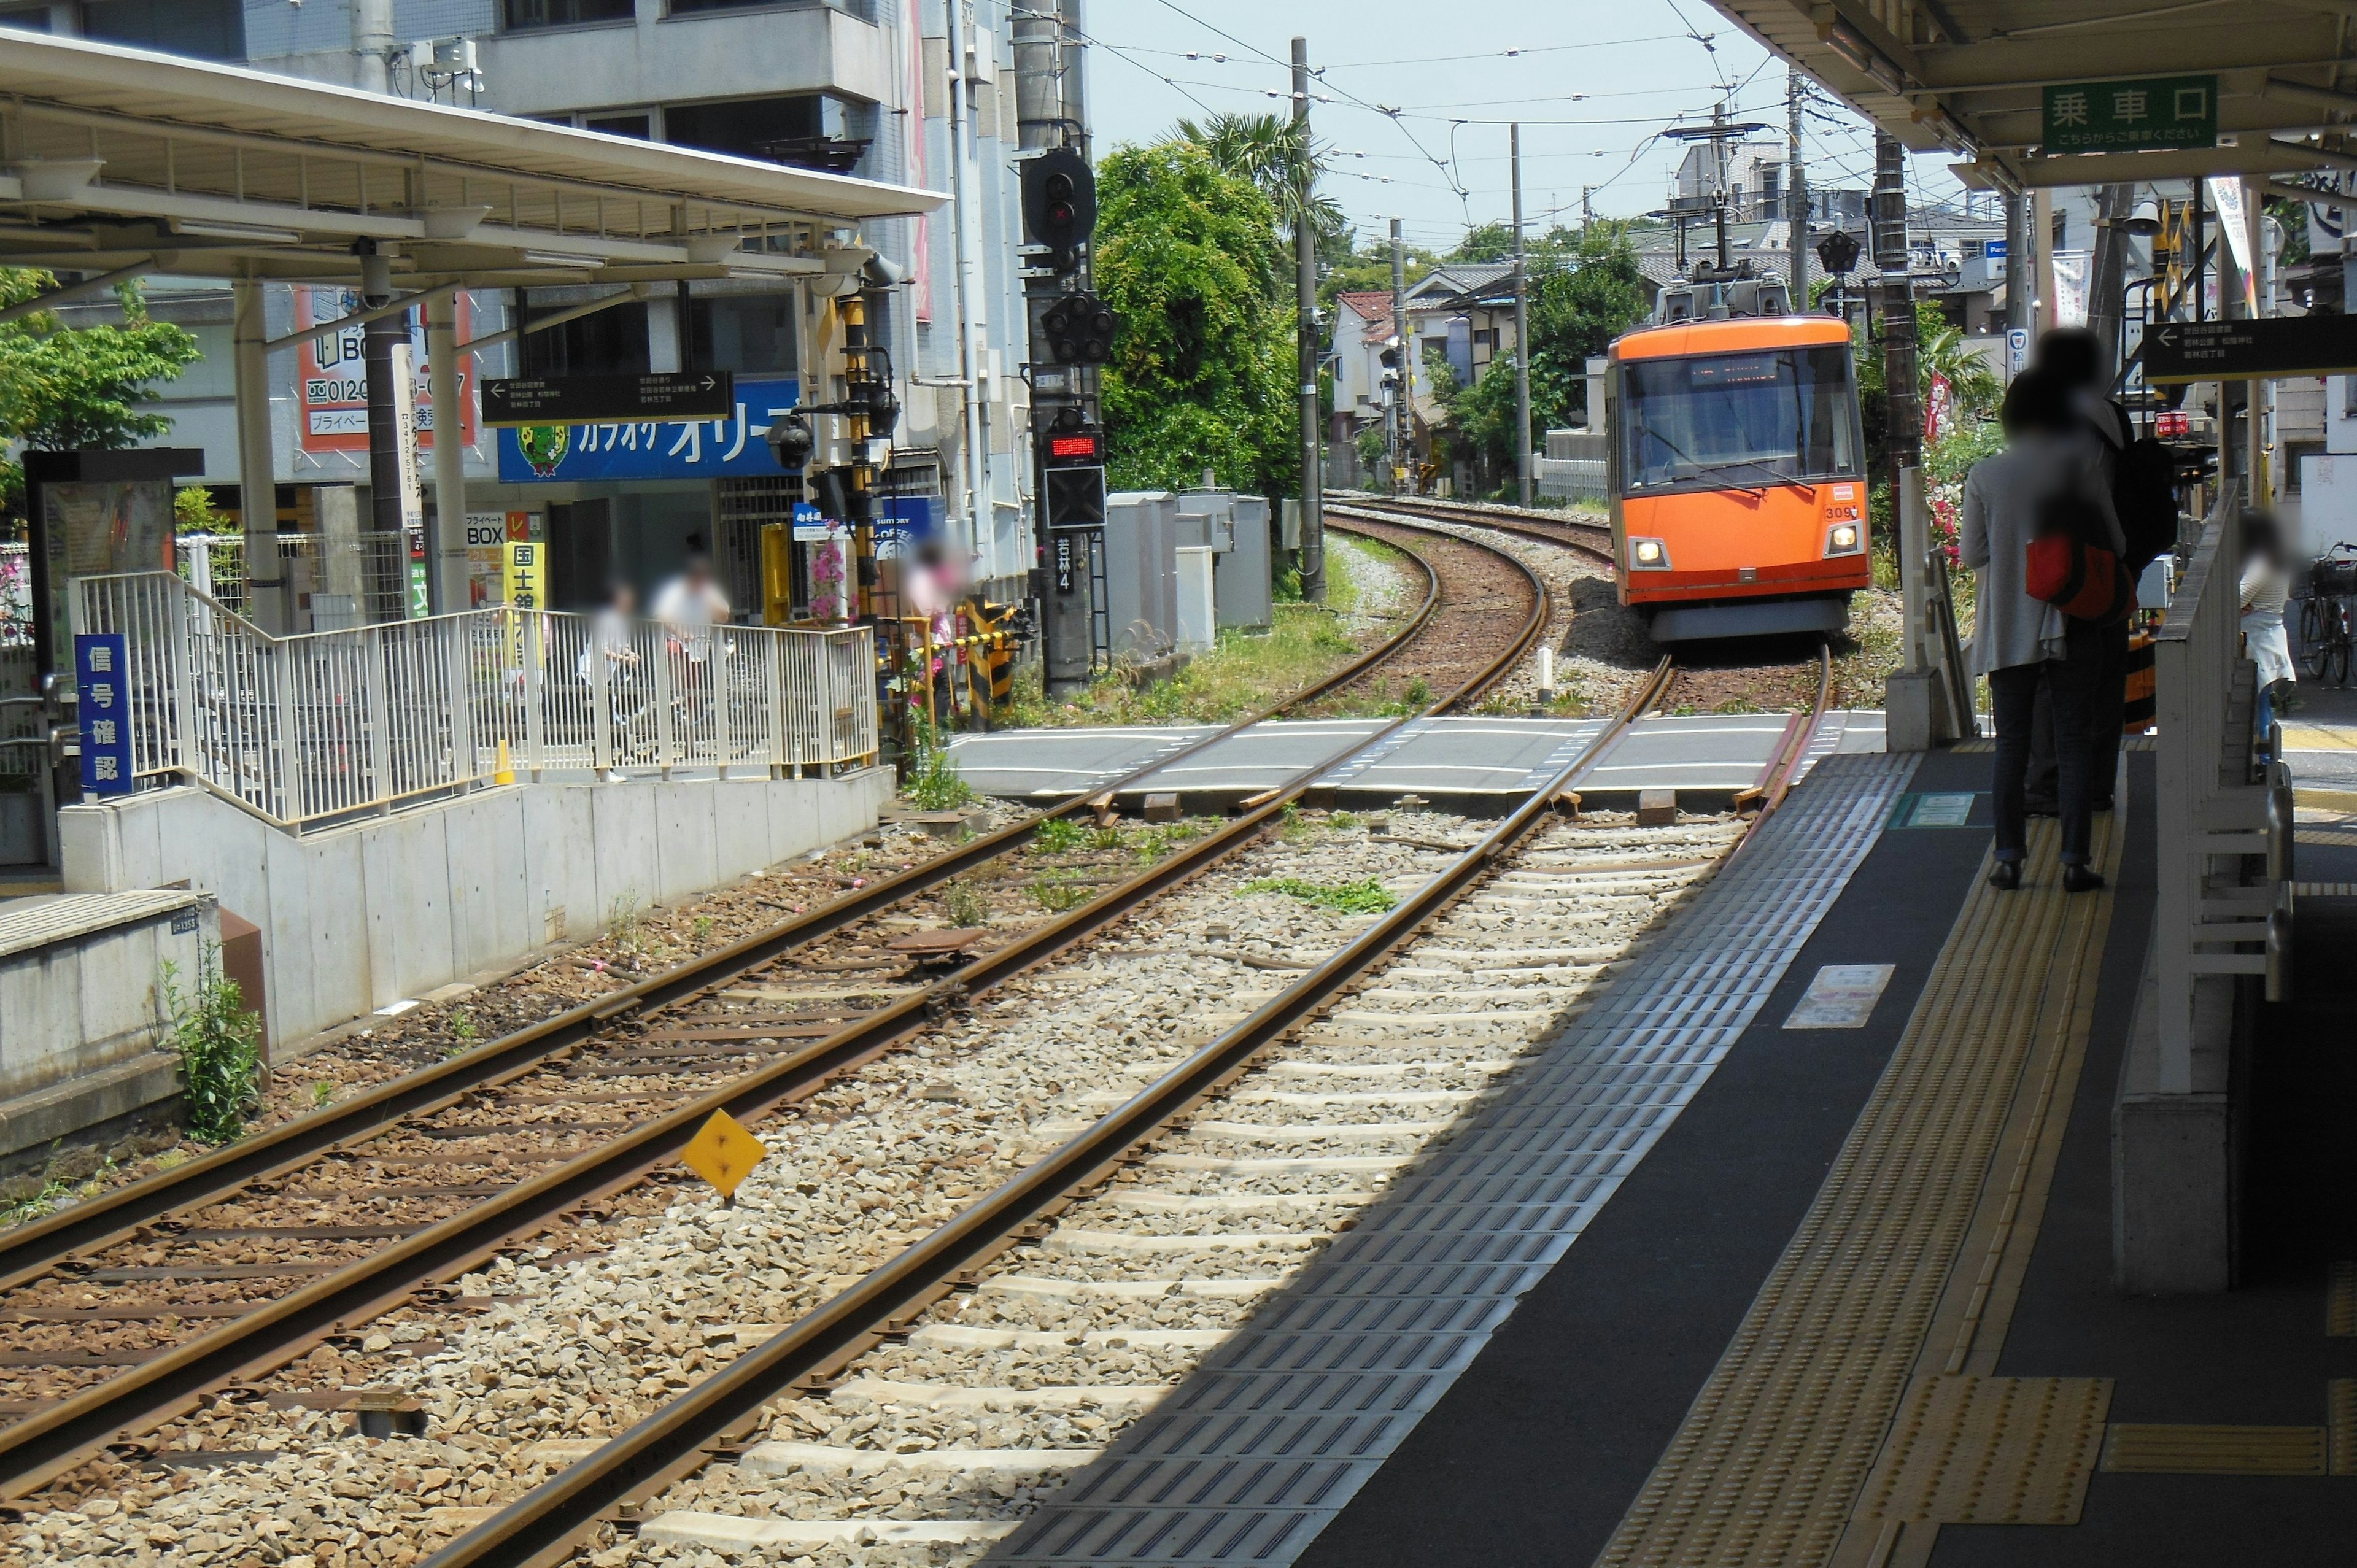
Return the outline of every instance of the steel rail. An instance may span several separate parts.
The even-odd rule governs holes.
[[[1729,857],[1730,863],[1749,847],[1764,823],[1782,803],[1794,783],[1793,776],[1829,706],[1832,660],[1830,640],[1821,641],[1818,650],[1818,686],[1813,704],[1805,721],[1795,725],[1774,757],[1763,786],[1760,804]]]
[[[1025,845],[1046,822],[1083,811],[1095,800],[1286,711],[1315,701],[1389,660],[1422,630],[1440,601],[1439,577],[1419,559],[1427,582],[1420,606],[1394,637],[1293,694],[1093,791],[970,841],[906,872],[896,873],[812,911],[444,1061],[401,1076],[344,1101],[313,1112],[36,1221],[0,1230],[0,1291],[15,1288],[70,1258],[127,1240],[143,1225],[221,1198],[243,1187],[286,1174],[323,1154],[382,1133],[403,1121],[444,1110],[468,1092],[500,1085],[583,1043],[621,1015],[652,1014],[769,963],[784,954]]]
[[[318,1341],[405,1300],[422,1283],[459,1272],[501,1247],[538,1232],[573,1208],[633,1184],[674,1156],[716,1110],[743,1120],[806,1095],[984,991],[1043,961],[1249,843],[1329,768],[1410,721],[1405,715],[1335,750],[1240,819],[1066,915],[1031,929],[1007,947],[978,958],[925,990],[857,1019],[828,1037],[705,1093],[526,1181],[0,1431],[0,1497],[18,1497],[71,1468],[96,1447],[135,1436],[191,1407],[211,1387],[270,1371]],[[1417,717],[1433,713],[1498,679],[1545,619],[1543,594],[1515,644]],[[1405,638],[1426,624],[1441,591],[1438,573],[1426,564],[1430,592],[1409,629],[1311,689],[1329,689],[1404,646]],[[611,996],[587,1009],[602,1022],[629,1010]],[[678,981],[681,993],[712,984],[710,974]]]
[[[580,1535],[619,1509],[692,1473],[713,1457],[708,1446],[748,1430],[762,1407],[801,1381],[844,1364],[954,1287],[963,1273],[1013,1245],[1028,1227],[1118,1171],[1136,1147],[1244,1071],[1256,1055],[1405,941],[1488,873],[1492,862],[1523,838],[1559,797],[1595,767],[1665,688],[1672,663],[1667,657],[1609,727],[1458,860],[1337,953],[1120,1107],[842,1293],[434,1554],[424,1568],[536,1568],[564,1561]]]
[[[1562,548],[1586,555],[1617,570],[1617,562],[1609,547],[1576,536],[1564,531],[1604,525],[1541,522],[1469,513],[1455,515],[1387,500],[1353,504],[1329,503],[1328,510],[1336,514],[1376,519],[1398,523],[1409,519],[1450,522],[1459,526],[1485,528]]]
[[[1469,701],[1513,667],[1544,635],[1552,614],[1552,598],[1546,585],[1528,564],[1508,553],[1409,521],[1394,518],[1375,518],[1366,513],[1352,513],[1361,519],[1475,546],[1487,551],[1519,572],[1533,596],[1533,607],[1514,642],[1479,676],[1426,712],[1431,715]],[[1339,531],[1375,540],[1379,536],[1337,522]],[[1432,574],[1434,567],[1412,552],[1405,552]]]

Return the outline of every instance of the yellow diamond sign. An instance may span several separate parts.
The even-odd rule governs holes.
[[[767,1154],[766,1145],[724,1112],[716,1112],[683,1150],[681,1159],[732,1203],[737,1187]]]

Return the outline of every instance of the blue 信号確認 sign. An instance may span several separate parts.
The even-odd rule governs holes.
[[[501,483],[568,482],[783,475],[765,438],[770,421],[799,405],[799,382],[793,378],[752,379],[740,376],[736,382],[734,413],[727,418],[693,421],[565,424],[500,428],[498,433],[499,471]]]
[[[81,784],[84,791],[97,796],[131,792],[135,784],[129,706],[124,679],[128,666],[126,636],[120,633],[77,633],[73,640],[81,733],[80,746]]]

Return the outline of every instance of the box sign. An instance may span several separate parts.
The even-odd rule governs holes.
[[[366,452],[369,446],[363,325],[354,324],[297,346],[298,441],[306,452]],[[296,286],[294,292],[296,329],[343,317],[362,307],[358,291],[320,286]],[[421,446],[431,448],[435,425],[422,311],[413,317],[411,339],[416,424]],[[469,356],[460,365],[461,438],[470,446],[478,437],[476,398]],[[471,298],[464,289],[457,293],[456,318],[460,341],[473,336]]]
[[[116,795],[132,791],[135,782],[131,744],[131,707],[124,678],[128,671],[127,638],[122,633],[77,633],[73,639],[79,703],[81,782],[86,794]]]
[[[469,593],[467,608],[477,609],[507,602],[507,583],[511,559],[509,546],[518,542],[539,542],[544,540],[544,512],[516,510],[501,511],[471,511],[466,514],[466,541]]]
[[[2041,145],[2047,154],[2121,152],[2214,147],[2218,137],[2218,78],[2214,74],[2048,85],[2043,89]]]
[[[500,479],[503,483],[574,483],[628,479],[783,476],[765,437],[770,422],[800,405],[799,383],[795,378],[754,379],[739,376],[735,386],[731,410],[725,417],[695,420],[542,424],[498,430]]]

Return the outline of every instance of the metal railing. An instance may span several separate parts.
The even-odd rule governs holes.
[[[179,777],[229,798],[293,830],[544,772],[823,773],[874,761],[879,753],[872,632],[864,628],[828,631],[719,626],[689,630],[509,607],[275,639],[170,573],[142,573],[85,578],[76,583],[79,629],[125,634],[130,661],[119,721],[127,724],[136,777]]]
[[[2158,876],[2155,970],[2159,984],[2158,1090],[2184,1094],[2193,1090],[2194,996],[2202,975],[2264,974],[2271,999],[2284,993],[2289,951],[2293,803],[2287,769],[2277,760],[2260,772],[2255,765],[2251,713],[2255,674],[2241,653],[2239,573],[2243,552],[2239,502],[2231,489],[2208,519],[2156,639]],[[2247,870],[2252,856],[2265,856],[2264,874],[2253,884]]]

